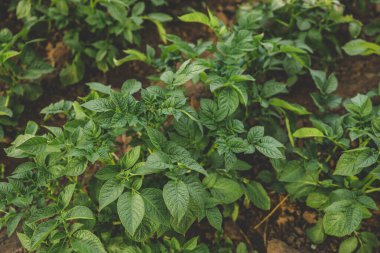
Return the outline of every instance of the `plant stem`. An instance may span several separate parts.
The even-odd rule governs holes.
[[[294,140],[291,132],[289,119],[287,117],[285,111],[283,114],[285,118],[285,122],[288,135],[289,140],[293,148],[295,145]]]
[[[217,147],[217,143],[215,141],[209,150],[206,154],[206,157],[209,158],[215,151]]]
[[[270,218],[281,205],[288,199],[289,195],[286,195],[276,206],[264,219],[260,221],[261,222],[257,224],[253,229],[256,230],[266,221]]]
[[[380,191],[380,188],[374,188],[370,189],[364,192],[366,193],[370,193],[378,191]]]

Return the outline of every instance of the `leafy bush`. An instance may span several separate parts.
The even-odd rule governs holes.
[[[44,115],[64,114],[68,118],[63,127],[45,126],[41,130],[35,122],[29,122],[24,133],[18,137],[6,151],[9,157],[25,159],[5,182],[0,183],[2,222],[11,236],[22,223],[22,230],[17,236],[28,251],[52,252],[216,252],[198,241],[198,237],[188,238],[184,235],[195,223],[205,220],[217,231],[222,231],[223,219],[229,217],[235,219],[239,212],[239,200],[267,211],[271,208],[271,201],[261,181],[279,193],[288,193],[293,200],[302,201],[318,211],[318,223],[307,230],[307,235],[314,244],[323,243],[327,236],[344,237],[339,252],[370,252],[380,246],[376,236],[361,229],[362,220],[370,218],[377,205],[370,195],[378,191],[379,167],[379,108],[372,104],[371,98],[380,95],[373,91],[344,101],[335,94],[339,82],[333,73],[312,69],[312,59],[321,44],[310,43],[303,37],[315,28],[333,34],[328,24],[311,22],[306,30],[304,25],[291,25],[294,37],[281,38],[282,34],[261,34],[266,29],[261,20],[257,21],[259,26],[248,27],[255,12],[242,11],[236,25],[229,29],[210,12],[206,14],[195,12],[178,17],[185,22],[196,22],[209,26],[215,33],[217,41],[192,44],[172,35],[166,36],[170,44],[161,46],[159,58],[149,45],[145,53],[129,49],[126,57],[114,62],[118,64],[133,60],[143,61],[154,66],[159,73],[151,78],[154,83],[145,89],[138,80],[127,80],[119,90],[94,82],[88,84],[92,92],[77,101],[61,101],[42,109]],[[288,102],[280,95],[288,92],[301,75],[310,75],[318,91],[310,94],[318,110],[314,115],[301,105]],[[329,4],[312,8],[299,4],[275,8],[272,1],[269,17],[274,20],[287,10],[330,18],[335,12]],[[262,170],[257,176],[250,173],[253,161],[259,158],[269,160],[274,170]],[[188,97],[187,87],[201,82],[207,89],[203,94]],[[235,251],[247,252],[246,245],[240,244]],[[344,108],[343,114],[335,113],[342,104]],[[346,18],[352,23],[360,24],[351,18]],[[262,4],[261,12],[269,6]]]
[[[162,23],[172,20],[167,14],[155,12],[146,14],[146,3],[150,5],[157,6],[165,4],[165,0],[133,1],[108,1],[104,0],[88,1],[83,2],[78,0],[72,1],[65,0],[48,2],[25,0],[15,0],[10,8],[16,8],[17,17],[23,20],[25,24],[35,20],[48,24],[48,32],[59,31],[64,31],[63,42],[70,48],[72,61],[60,73],[60,79],[63,84],[70,85],[79,82],[83,77],[86,68],[91,67],[86,64],[95,60],[96,67],[101,71],[106,72],[114,65],[112,60],[120,53],[118,48],[133,44],[139,44],[141,39],[138,32],[142,29],[145,20],[153,22],[157,27],[161,39],[166,43],[165,32]]]
[[[150,5],[157,6],[163,5],[166,1],[84,1],[46,1],[16,0],[9,3],[8,11],[16,12],[17,18],[24,22],[23,28],[14,35],[7,27],[0,31],[0,82],[3,86],[0,99],[0,126],[15,125],[25,105],[22,100],[36,100],[42,93],[42,89],[39,85],[40,79],[47,74],[52,73],[55,67],[60,71],[59,75],[61,83],[68,85],[77,83],[83,79],[86,69],[89,71],[95,64],[99,70],[105,72],[114,66],[113,59],[120,53],[118,48],[123,48],[132,44],[139,44],[141,39],[139,32],[142,28],[145,20],[155,23],[162,41],[166,42],[166,34],[162,24],[172,19],[164,13],[154,12],[147,14],[145,10],[145,2]],[[36,36],[46,37],[54,43],[54,38],[50,38],[52,33],[58,33],[58,37],[69,47],[71,54],[71,60],[64,66],[53,66],[39,57],[37,52],[41,47],[35,43],[44,41]],[[4,130],[0,128],[1,138]],[[41,32],[47,29],[47,33]]]
[[[20,38],[27,36],[29,30],[33,23],[28,24],[30,25],[24,27],[21,31],[14,35],[9,29],[5,28],[0,30],[0,43],[1,47],[0,54],[0,83],[3,87],[0,93],[0,140],[3,136],[2,135],[3,132],[2,125],[15,125],[17,120],[24,108],[24,106],[21,102],[21,97],[25,98],[31,101],[35,100],[41,95],[42,90],[39,84],[41,77],[52,72],[53,68],[46,62],[37,56],[32,47],[31,44],[39,40],[33,40],[26,42],[22,42]]]

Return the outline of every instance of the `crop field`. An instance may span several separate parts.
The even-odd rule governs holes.
[[[380,0],[49,0],[0,0],[0,253],[267,253],[378,253],[380,249]]]

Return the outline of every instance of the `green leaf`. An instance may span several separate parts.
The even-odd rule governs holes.
[[[348,102],[344,103],[344,108],[345,106],[346,110],[355,115],[361,117],[365,117],[371,114],[373,108],[372,103],[369,97],[365,95],[359,94],[358,94],[353,98],[351,98]]]
[[[91,232],[87,230],[79,230],[73,234],[73,238],[71,240],[71,244],[74,251],[81,253],[107,253],[102,243],[98,237]]]
[[[52,217],[58,213],[59,211],[58,207],[54,204],[39,209],[32,212],[31,215],[28,220],[28,223],[32,223],[45,219]]]
[[[349,55],[353,56],[354,55],[360,55],[364,56],[372,54],[376,54],[380,55],[380,46],[374,43],[365,41],[366,40],[359,39],[358,39],[350,41],[343,46],[343,50]]]
[[[88,86],[89,86],[90,89],[93,90],[97,91],[101,93],[110,95],[112,91],[112,90],[111,86],[107,86],[97,82],[90,82],[85,84]]]
[[[330,74],[324,86],[324,92],[328,94],[330,94],[337,90],[338,86],[338,81],[335,75],[334,74]]]
[[[137,229],[141,223],[144,217],[145,213],[145,208],[144,201],[140,194],[136,193],[126,192],[120,196],[117,203],[117,211],[120,219],[127,232],[134,236]]]
[[[264,136],[266,137],[261,138],[260,142],[256,144],[255,145],[256,149],[261,153],[266,156],[273,159],[281,159],[285,158],[285,157],[279,149],[280,148],[284,146],[274,138],[269,136]]]
[[[30,138],[21,144],[16,147],[21,150],[28,153],[35,154],[41,153],[45,151],[47,144],[47,140],[45,137],[35,136]]]
[[[129,169],[130,168],[136,163],[140,156],[140,152],[141,148],[140,146],[137,146],[135,147],[129,151],[125,153],[121,160],[122,164],[125,169]]]
[[[186,14],[179,17],[178,17],[181,21],[186,22],[194,22],[203,24],[208,26],[211,27],[210,20],[208,16],[200,12],[194,12],[192,13]]]
[[[12,214],[12,216],[8,219],[7,224],[7,236],[9,237],[13,234],[17,227],[23,216],[23,213],[18,213],[16,214]]]
[[[3,28],[1,29],[0,30],[0,42],[5,43],[10,42],[12,40],[13,36],[12,32],[7,28]]]
[[[184,182],[177,180],[179,181],[170,181],[164,186],[163,191],[163,197],[166,205],[170,213],[176,220],[181,221],[188,209],[190,197],[187,186]]]
[[[356,237],[355,236],[351,236],[353,237],[350,237],[341,242],[338,253],[353,253],[357,247],[358,245],[358,241]]]
[[[20,19],[25,18],[30,16],[31,12],[31,1],[26,0],[22,0],[18,2],[16,12],[17,18]]]
[[[237,247],[236,249],[236,253],[248,253],[247,245],[243,242],[240,242]]]
[[[318,221],[317,224],[311,227],[306,230],[306,233],[309,239],[315,244],[322,244],[326,238],[326,233],[325,235],[323,225],[321,221]]]
[[[131,95],[141,90],[143,84],[135,79],[131,79],[126,81],[125,81],[122,86],[121,91],[122,93],[131,94]]]
[[[147,127],[146,130],[149,138],[154,147],[158,149],[159,150],[161,150],[161,147],[163,147],[167,141],[164,135],[159,131],[155,129]]]
[[[379,154],[373,150],[369,148],[360,148],[345,152],[339,159],[337,163],[336,168],[333,175],[349,176],[353,176],[359,174],[363,169],[372,165],[378,160]]]
[[[163,194],[161,190],[160,189],[152,188],[145,188],[141,193],[141,195],[144,201],[145,210],[145,214],[147,218],[157,223],[162,225],[167,226],[167,222],[170,220],[170,216],[168,214],[168,209],[167,209],[163,198]]]
[[[218,96],[218,105],[220,109],[221,110],[225,113],[224,114],[228,116],[234,113],[238,107],[239,105],[239,98],[238,94],[234,89],[228,88],[224,88],[220,93]]]
[[[194,237],[189,240],[183,245],[183,249],[187,251],[187,250],[192,251],[196,249],[198,242],[199,236],[195,236],[197,237]]]
[[[64,217],[65,217],[65,220],[72,220],[81,219],[88,220],[92,220],[94,219],[94,215],[92,211],[88,207],[84,206],[75,206],[66,213]]]
[[[79,82],[83,79],[85,70],[84,63],[80,60],[76,60],[71,64],[67,66],[60,71],[59,76],[60,80],[63,85],[67,86],[75,84]]]
[[[212,195],[219,201],[224,204],[230,204],[236,201],[243,195],[243,191],[242,188],[239,183],[238,183],[231,179],[220,177],[218,177],[213,185],[212,184],[211,191]]]
[[[119,198],[119,196],[123,193],[124,189],[124,187],[123,183],[116,179],[112,178],[111,177],[101,188],[99,194],[99,211],[103,209],[103,208],[107,206],[114,201]]]
[[[255,206],[263,210],[269,210],[271,205],[270,199],[267,193],[261,184],[257,182],[254,181],[250,182],[246,185],[246,189],[247,195],[249,200],[252,201]]]
[[[324,137],[324,135],[319,129],[315,128],[308,127],[304,127],[304,128],[297,129],[293,134],[294,137],[297,138],[305,138],[320,137]]]
[[[75,190],[76,184],[69,184],[71,185],[67,185],[60,194],[59,197],[61,198],[59,199],[61,206],[62,204],[62,209],[66,208],[69,204],[71,200]]]
[[[222,231],[222,226],[223,218],[221,213],[217,207],[213,207],[206,210],[206,215],[207,219],[211,226],[215,228],[216,230],[221,231]]]
[[[282,108],[286,110],[288,110],[298,115],[307,115],[311,113],[307,110],[307,109],[302,106],[297,104],[293,104],[281,99],[277,98],[273,98],[269,100],[269,104],[273,106]]]
[[[25,234],[21,233],[17,233],[18,238],[21,243],[21,244],[26,250],[31,251],[32,251],[31,242],[30,238]]]
[[[260,139],[264,137],[264,127],[262,126],[255,126],[250,129],[247,135],[247,139],[250,144],[254,144],[260,141]]]
[[[49,235],[58,225],[57,221],[55,220],[51,220],[39,224],[36,228],[31,238],[31,245],[32,249],[36,250],[42,242],[44,242]]]
[[[7,51],[1,54],[0,57],[0,63],[3,63],[9,59],[20,54],[20,52],[12,50],[8,50],[10,51]]]
[[[307,197],[306,202],[307,206],[311,207],[312,208],[319,208],[323,206],[328,200],[328,196],[324,194],[317,192],[311,192]]]
[[[105,98],[100,98],[92,100],[82,104],[81,107],[83,107],[89,110],[96,112],[106,112],[114,109],[114,107],[112,105],[111,101]]]
[[[358,228],[362,220],[362,212],[360,207],[353,205],[348,201],[343,200],[338,202],[343,202],[342,205],[335,205],[338,203],[333,203],[334,207],[333,209],[332,206],[327,207],[327,210],[323,218],[323,226],[326,234],[339,237],[342,237],[350,234]],[[330,212],[328,208],[332,209]]]

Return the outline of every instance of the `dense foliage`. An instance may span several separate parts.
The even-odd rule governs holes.
[[[252,205],[263,210],[271,210],[271,201],[266,189],[289,194],[291,199],[304,203],[318,212],[318,222],[306,231],[313,244],[321,244],[330,236],[342,238],[339,252],[371,252],[380,246],[375,234],[361,228],[362,221],[371,217],[377,206],[373,196],[379,191],[380,167],[379,161],[380,111],[371,100],[380,95],[376,90],[345,100],[334,94],[338,87],[337,77],[328,71],[340,54],[359,55],[380,54],[379,44],[358,38],[362,24],[351,16],[344,15],[343,6],[336,1],[296,1],[292,3],[270,1],[260,4],[240,6],[235,26],[229,28],[211,13],[192,12],[178,17],[182,22],[193,22],[208,26],[215,34],[217,40],[189,43],[174,35],[164,35],[169,44],[159,46],[159,53],[149,45],[144,53],[134,49],[124,50],[129,55],[120,59],[105,47],[92,55],[100,68],[136,60],[152,65],[157,71],[150,86],[143,88],[141,82],[134,79],[126,80],[120,90],[95,82],[87,83],[91,90],[88,95],[75,101],[59,101],[40,111],[48,118],[63,113],[67,119],[63,126],[39,126],[34,122],[29,122],[24,133],[18,136],[6,151],[8,156],[24,160],[6,181],[0,183],[2,225],[6,226],[8,235],[16,232],[22,244],[28,251],[45,252],[229,252],[233,250],[227,245],[212,246],[199,242],[198,237],[188,238],[185,233],[203,219],[220,234],[223,230],[223,219],[231,217],[234,221],[239,214],[239,204]],[[285,101],[282,95],[292,91],[292,86],[305,76],[312,79],[317,91],[309,94],[317,109],[313,114],[303,106]],[[81,8],[93,8],[99,5],[108,10],[114,21],[92,25],[113,34],[123,22],[117,18],[120,13],[112,14],[123,1],[91,1],[88,6],[72,0],[77,12],[76,18],[83,18]],[[47,11],[40,7],[27,13],[44,13],[62,29],[72,21],[55,14],[55,8],[70,8],[53,4]],[[252,168],[256,162],[270,161],[271,168],[252,175]],[[199,96],[188,96],[188,89],[197,84],[202,84],[204,89]],[[6,43],[14,42],[12,33],[1,32],[0,40]],[[2,58],[5,62],[16,53],[10,45]],[[240,253],[249,252],[245,244],[239,244],[236,251]],[[335,35],[345,29],[349,31],[340,39]],[[134,42],[127,37],[133,29],[122,34],[128,42]],[[80,55],[89,50],[84,49],[74,54]],[[104,54],[99,62],[97,54]],[[24,5],[32,2],[23,0]]]
[[[139,1],[81,1],[77,0],[45,1],[17,0],[11,2],[7,5],[3,2],[1,7],[10,12],[15,12],[18,19],[23,22],[23,28],[15,34],[8,28],[0,29],[0,83],[6,87],[1,92],[2,96],[0,102],[0,125],[15,125],[18,117],[22,111],[26,100],[35,100],[41,95],[42,91],[40,84],[41,79],[55,70],[59,72],[59,81],[64,85],[70,85],[78,83],[84,78],[85,73],[96,67],[103,72],[107,72],[110,68],[114,67],[113,59],[121,53],[120,48],[141,43],[141,37],[139,33],[145,21],[154,22],[162,41],[166,42],[166,34],[162,24],[172,19],[169,15],[158,12],[146,12],[147,7],[154,8],[166,4],[165,0]],[[45,37],[55,44],[57,39],[53,37],[58,36],[58,42],[62,41],[65,46],[59,49],[68,55],[60,56],[64,59],[50,59],[50,63],[39,56]],[[54,35],[61,30],[65,33]],[[54,62],[59,60],[65,62]]]

